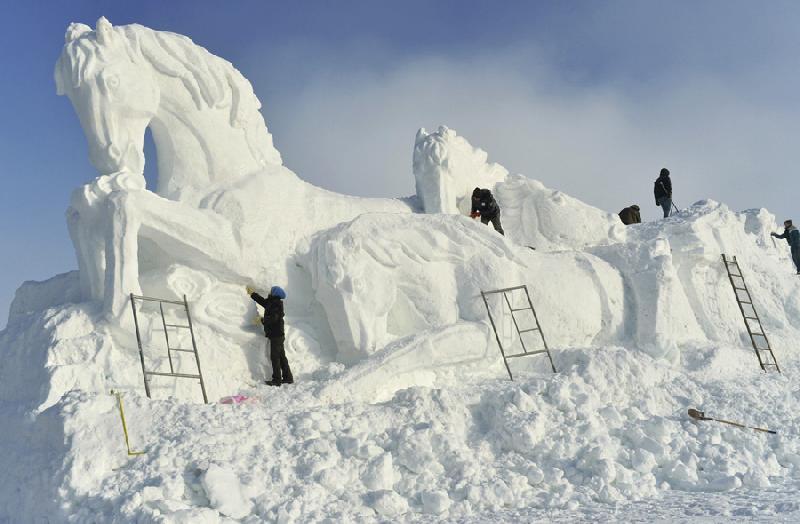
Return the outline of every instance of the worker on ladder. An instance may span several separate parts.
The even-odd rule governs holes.
[[[268,296],[264,298],[248,285],[245,290],[253,300],[264,308],[263,324],[265,335],[269,341],[270,349],[270,358],[272,366],[272,379],[265,382],[271,386],[279,386],[283,384],[293,384],[293,376],[285,352],[284,310],[282,300],[286,298],[286,293],[281,287],[277,286],[272,287]]]
[[[785,229],[783,234],[771,233],[772,237],[786,239],[786,240],[790,247],[792,259],[796,268],[798,276],[800,273],[800,231],[793,225],[792,220],[785,220],[784,225]]]

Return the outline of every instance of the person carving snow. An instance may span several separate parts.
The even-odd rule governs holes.
[[[482,223],[487,225],[490,221],[497,232],[504,236],[504,231],[501,225],[500,218],[500,209],[490,190],[476,187],[472,194],[472,206],[470,215],[473,219],[480,217]]]
[[[265,335],[269,341],[270,347],[270,358],[272,366],[272,379],[265,382],[271,386],[279,386],[283,384],[293,384],[293,378],[285,352],[284,310],[282,300],[286,298],[286,293],[281,287],[277,286],[272,287],[268,296],[264,298],[248,285],[246,290],[251,299],[264,308],[264,316],[262,321]]]
[[[797,274],[800,275],[800,231],[793,225],[792,220],[785,220],[784,225],[785,229],[783,234],[771,233],[772,237],[785,239],[790,246],[791,256],[797,270]]]
[[[656,205],[662,207],[664,214],[664,218],[669,217],[671,213],[672,201],[672,188],[669,169],[662,168],[658,177],[654,184],[654,193]]]

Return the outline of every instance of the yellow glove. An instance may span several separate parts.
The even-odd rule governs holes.
[[[255,315],[257,316],[253,317],[252,322],[254,325],[260,326],[263,325],[263,319],[260,315]]]
[[[246,291],[248,295],[252,295],[255,291],[250,285],[246,285]]]

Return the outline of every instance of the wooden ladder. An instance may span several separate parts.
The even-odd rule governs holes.
[[[776,360],[770,344],[752,300],[752,296],[747,287],[741,269],[735,256],[730,259],[723,253],[722,258],[741,313],[743,317],[748,334],[762,370],[767,372],[771,367],[780,373],[780,368]]]

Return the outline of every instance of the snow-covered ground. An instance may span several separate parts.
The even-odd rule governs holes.
[[[448,128],[417,132],[412,167],[418,194],[407,199],[361,199],[315,189],[281,164],[248,82],[229,64],[182,37],[137,26],[114,27],[102,18],[95,30],[73,23],[55,73],[60,92],[69,95],[87,135],[91,157],[101,176],[73,193],[67,217],[80,269],[19,287],[0,341],[0,522],[254,522],[603,521],[799,519],[800,389],[794,382],[800,359],[793,345],[800,335],[800,282],[792,271],[785,245],[772,242],[775,219],[766,209],[735,212],[712,200],[701,201],[672,218],[626,227],[614,216],[488,161],[488,155]],[[210,405],[203,405],[196,380],[154,378],[146,399],[129,301],[130,292],[189,301]],[[509,381],[479,291],[527,284],[558,372],[553,374],[542,355],[510,361],[516,380]],[[268,372],[263,333],[251,321],[257,310],[243,290],[246,283],[265,290],[275,283],[286,288],[287,353],[297,383],[276,389],[261,385]],[[763,373],[757,365],[720,254],[737,255],[783,373]],[[501,206],[506,238],[466,216],[468,198],[474,186],[491,187]],[[148,368],[163,370],[168,366],[159,314],[150,306],[139,311]],[[149,192],[142,183],[140,134],[150,124],[159,150],[159,187]],[[498,299],[490,301],[501,341],[513,350],[520,345],[507,307]],[[775,435],[689,418],[687,408],[704,409],[709,416],[774,429]],[[113,389],[123,394],[131,447],[144,454],[128,457]],[[193,356],[176,354],[176,371],[195,373]],[[235,393],[249,398],[235,405],[218,402]],[[187,337],[171,334],[171,347],[187,347]],[[127,97],[107,93],[134,85]]]

